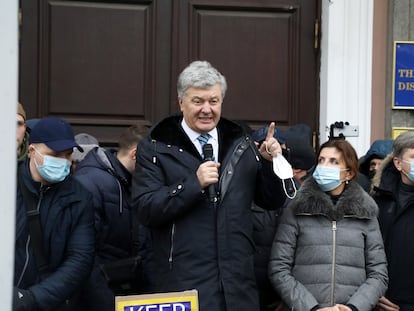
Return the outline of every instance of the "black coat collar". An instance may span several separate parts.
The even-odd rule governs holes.
[[[195,147],[186,134],[181,125],[183,117],[182,113],[178,113],[162,120],[151,128],[150,133],[150,139],[162,142],[168,145],[173,145],[192,153],[197,156],[199,156]],[[221,160],[227,154],[234,141],[244,135],[244,132],[241,126],[231,121],[224,118],[221,118],[217,126],[219,143],[220,144],[219,157]]]

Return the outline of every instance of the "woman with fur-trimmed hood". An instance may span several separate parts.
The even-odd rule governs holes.
[[[331,311],[369,311],[374,309],[379,298],[385,293],[388,282],[386,259],[380,230],[377,219],[378,208],[374,200],[354,180],[358,170],[358,159],[354,149],[346,140],[329,140],[322,145],[317,156],[317,165],[312,178],[308,178],[301,187],[296,196],[283,214],[273,243],[269,267],[269,272],[272,283],[284,302],[286,310],[305,311],[310,310]]]

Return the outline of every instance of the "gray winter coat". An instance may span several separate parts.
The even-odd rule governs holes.
[[[288,310],[302,311],[311,310],[314,306],[324,307],[338,304],[351,305],[360,311],[368,311],[373,309],[379,299],[386,291],[388,280],[385,254],[381,235],[377,219],[378,208],[375,202],[356,182],[352,182],[347,186],[335,205],[329,195],[321,190],[313,178],[309,178],[301,187],[296,197],[282,215],[281,221],[273,243],[269,267],[270,277],[273,285],[281,296]]]

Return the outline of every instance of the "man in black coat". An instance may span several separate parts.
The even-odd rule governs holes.
[[[265,141],[258,150],[253,141],[238,124],[221,117],[222,103],[227,87],[225,77],[206,61],[194,61],[180,75],[178,81],[178,100],[182,114],[173,115],[162,120],[151,129],[148,137],[142,141],[138,148],[136,169],[133,178],[133,199],[141,222],[151,228],[157,272],[155,276],[157,283],[156,292],[168,292],[194,289],[198,291],[200,310],[238,310],[259,310],[259,304],[254,269],[254,243],[252,239],[252,221],[250,209],[253,200],[264,208],[277,209],[283,205],[285,197],[280,180],[272,171],[272,158],[282,151],[279,144],[273,136],[275,124],[271,123]],[[209,149],[201,146],[206,142],[212,146],[212,154],[202,154]]]
[[[22,161],[26,158],[28,150],[28,143],[29,133],[26,122],[26,113],[21,103],[17,103],[17,113],[16,117],[17,127],[17,156],[18,162]]]
[[[83,310],[113,311],[115,307],[115,295],[136,294],[148,290],[147,280],[141,277],[141,265],[134,266],[139,254],[143,260],[147,260],[148,251],[150,243],[148,230],[141,225],[132,217],[131,202],[131,173],[134,171],[137,145],[147,132],[147,128],[133,125],[124,130],[119,137],[117,149],[107,149],[100,147],[96,147],[89,151],[85,158],[77,164],[74,174],[75,178],[87,189],[91,192],[93,199],[90,205],[95,213],[96,245],[96,255],[93,270],[82,292]],[[129,272],[126,276],[122,271]]]
[[[389,283],[386,295],[380,299],[378,306],[383,310],[414,311],[414,271],[413,267],[414,259],[414,150],[414,132],[409,131],[399,135],[394,141],[392,153],[384,159],[380,169],[374,177],[373,180],[374,189],[373,196],[377,203],[379,208],[379,221],[384,241],[384,245],[387,257],[388,265]]]
[[[271,284],[268,274],[268,269],[270,257],[270,252],[282,212],[291,200],[285,200],[285,207],[274,210],[266,210],[252,203],[252,212],[254,232],[253,237],[256,245],[255,262],[255,269],[260,301],[260,311],[266,311],[275,310],[278,305],[281,309],[281,302],[280,298]],[[310,141],[310,128],[303,124],[299,124],[289,128],[289,132],[283,133],[279,128],[275,133],[275,137],[282,146],[283,153],[291,165],[294,178],[294,188],[291,182],[286,182],[288,195],[295,196],[295,192],[309,175],[312,171],[316,160],[314,151]],[[252,138],[260,144],[266,136],[263,135],[267,132],[266,127],[257,129],[252,135]],[[297,128],[302,130],[300,132],[295,130]],[[308,127],[309,131],[305,131]],[[305,135],[309,132],[309,136]]]
[[[89,275],[92,266],[94,253],[94,243],[93,210],[89,206],[91,199],[91,194],[70,176],[71,157],[74,147],[81,149],[75,141],[70,125],[62,119],[52,117],[41,119],[31,132],[28,150],[28,159],[19,163],[16,204],[16,231],[13,311],[46,310],[57,310],[64,305],[69,310],[78,310],[74,300],[74,295]]]

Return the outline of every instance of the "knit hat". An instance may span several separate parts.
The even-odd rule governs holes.
[[[80,133],[76,135],[75,136],[75,141],[83,148],[84,152],[80,152],[76,149],[74,149],[72,156],[72,160],[77,163],[83,160],[83,159],[89,151],[90,151],[94,148],[99,146],[99,143],[97,139],[93,136],[89,134],[85,133]]]
[[[21,103],[18,103],[17,106],[17,114],[21,115],[26,122],[26,113]]]
[[[316,159],[315,151],[308,140],[303,139],[303,137],[295,137],[291,134],[286,142],[288,150],[288,159],[293,168],[298,169],[309,170],[315,165]]]

